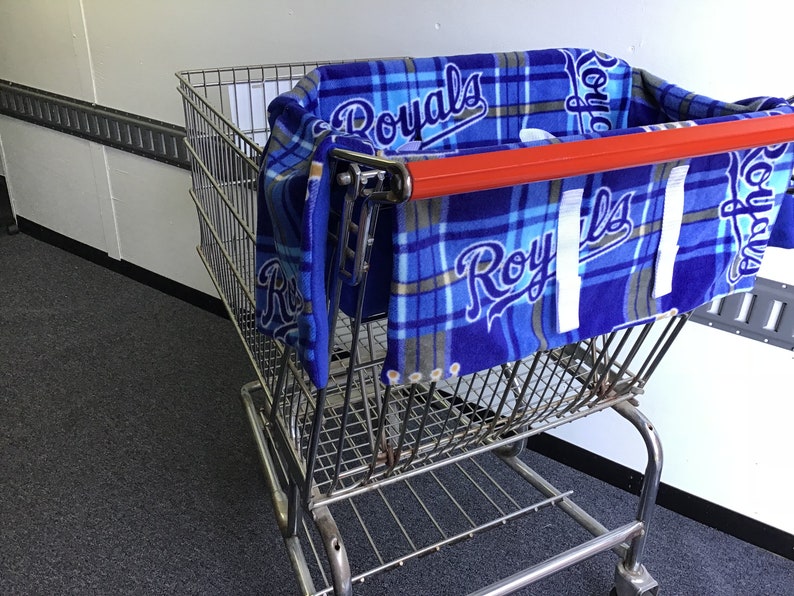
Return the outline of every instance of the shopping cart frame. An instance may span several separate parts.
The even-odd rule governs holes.
[[[292,350],[257,333],[253,314],[255,191],[261,148],[254,140],[267,137],[267,127],[253,122],[242,131],[239,98],[232,102],[228,90],[248,89],[248,109],[254,111],[253,89],[263,88],[259,109],[266,109],[268,85],[281,94],[308,70],[325,63],[314,62],[191,71],[177,74],[185,107],[188,151],[192,161],[193,187],[190,193],[198,211],[202,237],[199,253],[244,344],[259,379],[241,388],[241,399],[254,436],[277,521],[303,594],[349,594],[354,584],[387,569],[544,508],[555,506],[588,530],[594,537],[486,587],[475,594],[507,594],[605,550],[619,554],[614,586],[616,594],[655,594],[658,587],[641,562],[660,480],[663,450],[656,430],[635,405],[638,396],[686,321],[685,315],[542,353],[499,369],[465,381],[463,393],[416,386],[390,400],[390,387],[375,388],[372,375],[364,379],[360,372],[378,366],[373,347],[383,329],[355,314],[348,333],[334,328],[339,320],[338,290],[330,292],[329,319],[334,337],[346,341],[344,359],[329,346],[338,380],[321,389],[312,387]],[[342,255],[329,275],[329,288],[336,290],[344,283],[358,288],[360,298],[368,276],[368,254],[380,210],[399,202],[657,162],[792,140],[792,115],[654,132],[647,135],[590,140],[568,146],[554,145],[408,164],[337,150],[337,184],[347,187],[347,197],[331,237]],[[481,457],[502,462],[543,498],[494,515],[459,532],[441,531],[441,538],[415,548],[386,562],[362,520],[361,524],[381,563],[360,573],[353,570],[334,509],[350,505],[360,521],[356,499],[383,498],[393,517],[398,517],[383,496],[388,490],[404,490],[426,508],[413,485],[426,478],[460,470],[470,480],[473,473],[464,468]],[[627,523],[610,531],[572,501],[570,492],[561,491],[533,471],[520,456],[526,438],[608,408],[615,410],[639,432],[647,451],[647,463],[637,511]],[[533,398],[529,380],[517,391],[518,378],[532,379],[536,370],[549,371],[558,392],[566,377],[566,397]],[[365,424],[370,436],[370,452],[353,437],[347,451],[356,451],[356,466],[344,459],[347,427]],[[479,407],[488,391],[502,395],[496,411],[474,412],[456,396],[475,392]],[[441,430],[435,444],[422,437],[428,418]],[[398,446],[382,449],[377,440],[395,428]],[[443,403],[444,424],[433,419],[432,403]],[[416,437],[401,462],[405,436]],[[356,402],[362,403],[360,417],[349,424]],[[450,412],[458,423],[453,432],[446,430]],[[508,396],[518,405],[502,416]],[[322,437],[332,423],[340,436]],[[363,204],[360,217],[353,222],[354,206]],[[374,389],[375,397],[365,396],[367,386]],[[484,494],[483,482],[471,485]]]

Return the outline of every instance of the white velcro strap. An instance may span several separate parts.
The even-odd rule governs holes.
[[[581,282],[579,271],[580,224],[583,189],[568,190],[562,194],[559,210],[559,214],[557,234],[556,274],[557,320],[557,332],[563,333],[577,329],[579,325],[579,309]]]
[[[536,141],[553,139],[556,137],[550,133],[551,132],[536,128],[526,128],[519,131],[519,138],[521,142],[527,143]]]
[[[671,293],[675,262],[679,248],[678,244],[684,208],[684,187],[689,165],[681,165],[673,168],[668,178],[665,193],[662,226],[660,240],[657,254],[652,298],[656,299]]]

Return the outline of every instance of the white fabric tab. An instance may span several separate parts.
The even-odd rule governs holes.
[[[658,246],[654,279],[653,298],[659,298],[672,292],[672,286],[675,262],[679,248],[678,242],[680,235],[684,206],[684,183],[690,165],[681,165],[673,168],[669,176],[665,192],[662,226],[659,247]]]
[[[557,234],[556,273],[557,321],[557,330],[560,334],[579,328],[579,308],[581,284],[579,273],[580,224],[583,189],[577,189],[563,192],[560,203]]]
[[[543,140],[547,140],[557,138],[549,132],[542,129],[534,128],[526,128],[519,131],[519,137],[520,141],[525,143]]]

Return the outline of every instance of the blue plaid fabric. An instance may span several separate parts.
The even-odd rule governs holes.
[[[367,291],[366,312],[388,311],[388,347],[381,380],[393,384],[463,375],[581,339],[671,313],[688,311],[715,297],[751,288],[770,234],[784,245],[794,236],[794,217],[773,229],[782,203],[794,162],[794,146],[786,144],[668,163],[405,204],[395,208],[390,226],[378,230],[384,250],[377,254],[371,268],[391,272]],[[785,101],[768,97],[727,104],[690,93],[614,58],[590,50],[564,49],[500,54],[368,62],[319,68],[269,106],[272,130],[261,168],[257,258],[257,313],[259,329],[295,347],[315,386],[324,387],[328,372],[327,267],[326,232],[330,205],[336,200],[330,178],[328,151],[336,146],[408,161],[621,134],[642,134],[649,130],[793,112]],[[580,194],[578,256],[580,285],[577,327],[560,332],[557,287],[558,226],[561,199],[569,192]],[[654,287],[668,181],[683,170],[683,208],[671,290],[655,298]]]
[[[331,173],[328,165],[330,149],[338,147],[369,154],[372,150],[370,145],[351,135],[335,134],[327,124],[291,101],[279,107],[277,99],[272,106],[271,132],[259,175],[258,194],[260,198],[257,218],[256,263],[257,274],[255,291],[257,326],[259,330],[296,349],[305,369],[317,387],[325,387],[328,375],[329,331],[327,300],[325,283],[327,231],[331,198]]]

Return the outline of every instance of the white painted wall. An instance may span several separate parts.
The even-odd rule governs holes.
[[[134,3],[120,0],[6,0],[0,4],[0,77],[175,123],[183,122],[173,71],[192,68],[332,58],[465,53],[567,46],[596,47],[691,89],[726,100],[763,94],[794,95],[794,70],[790,66],[791,25],[794,8],[790,0],[769,0],[758,11],[741,1],[607,0],[594,4],[575,0],[464,0],[453,2],[339,0],[335,2],[252,0],[143,0]],[[794,359],[787,352],[691,324],[655,377],[642,404],[666,440],[667,463],[663,481],[794,534],[794,509],[784,501],[793,480],[786,449],[793,399]],[[0,132],[6,156],[6,174],[18,214],[122,258],[202,290],[212,291],[193,249],[198,237],[193,209],[187,195],[188,174],[151,161],[0,117]],[[582,446],[639,469],[642,448],[627,427],[605,413],[596,421],[566,426],[557,434]],[[765,276],[794,283],[794,254],[779,251],[768,260]]]
[[[791,501],[794,484],[789,443],[791,421],[794,416],[794,389],[794,353],[695,324],[688,324],[649,384],[645,395],[640,397],[641,409],[651,420],[662,438],[665,456],[663,482],[788,532],[794,534],[794,512]],[[625,430],[627,425],[615,412],[607,411],[554,430],[555,435],[637,470],[645,469],[645,452],[640,438]]]
[[[0,6],[0,77],[19,83],[34,86],[89,101],[93,99],[87,47],[80,0],[34,0],[30,2],[23,0],[4,0]]]
[[[97,148],[87,141],[69,135],[57,134],[39,126],[4,117],[0,122],[0,135],[2,135],[9,189],[16,213],[67,236],[104,251],[108,250],[101,213],[100,204],[106,198],[99,187],[106,178],[105,170],[94,168],[93,153]]]

